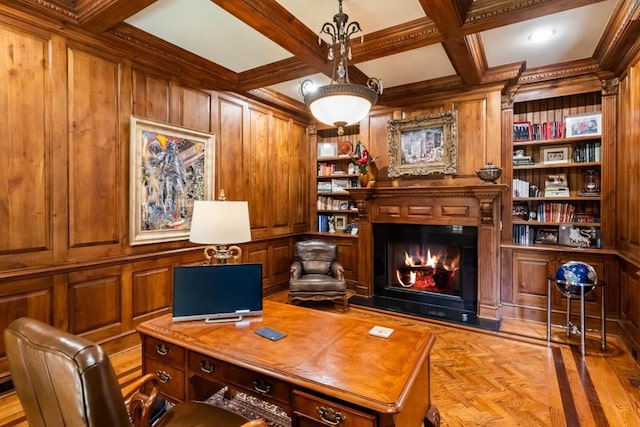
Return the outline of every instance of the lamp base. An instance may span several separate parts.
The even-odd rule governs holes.
[[[242,249],[240,247],[233,245],[234,246],[218,245],[212,245],[204,248],[204,253],[205,257],[210,265],[213,264],[213,260],[216,259],[219,264],[227,264],[230,257],[237,261],[241,257],[242,253]]]

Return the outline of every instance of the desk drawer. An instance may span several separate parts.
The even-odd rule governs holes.
[[[376,418],[374,415],[362,412],[352,408],[296,390],[293,390],[293,410],[295,415],[301,419],[299,425],[304,426],[325,426],[330,425],[344,427],[376,427]]]
[[[213,358],[196,353],[190,351],[189,356],[189,372],[204,378],[219,381],[226,377],[225,373],[229,365],[226,363]]]
[[[146,372],[156,374],[160,380],[160,391],[167,396],[177,401],[185,401],[185,372],[174,367],[150,358],[146,358]]]
[[[259,397],[264,396],[277,400],[286,404],[290,404],[291,399],[290,394],[291,390],[289,384],[285,382],[235,366],[229,365],[227,370],[225,370],[225,376],[228,381],[246,390]]]
[[[167,365],[172,365],[182,369],[184,367],[185,355],[185,350],[182,348],[166,342],[150,337],[145,337],[143,354],[147,357],[153,358]]]

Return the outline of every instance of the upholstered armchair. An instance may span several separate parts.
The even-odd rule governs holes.
[[[148,427],[150,411],[158,394],[158,377],[153,374],[148,374],[133,382],[125,390],[121,390],[111,363],[101,347],[85,339],[60,330],[34,319],[24,317],[13,321],[4,332],[5,345],[14,386],[30,426],[34,427],[57,426],[120,427],[143,426]],[[177,427],[198,426],[239,427],[268,427],[263,420],[249,420],[226,409],[202,403],[187,402],[177,404],[162,415],[154,426]]]
[[[298,241],[294,247],[294,260],[290,269],[290,275],[288,299],[289,303],[308,300],[316,301],[323,300],[341,301],[343,309],[346,310],[348,304],[346,290],[346,283],[344,277],[344,268],[337,260],[337,244],[319,240]]]

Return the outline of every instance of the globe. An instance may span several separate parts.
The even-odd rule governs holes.
[[[566,296],[579,295],[583,286],[585,295],[591,292],[596,286],[587,286],[597,284],[597,275],[595,269],[589,264],[579,261],[570,261],[560,266],[556,272],[555,277],[556,287]]]

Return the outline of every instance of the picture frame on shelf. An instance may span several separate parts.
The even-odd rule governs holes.
[[[556,228],[541,227],[536,229],[535,237],[534,239],[534,243],[554,245],[558,245],[558,229]]]
[[[388,177],[398,177],[404,175],[418,176],[436,174],[446,174],[455,175],[457,171],[458,155],[457,132],[457,110],[450,110],[445,112],[388,121],[389,168]]]
[[[519,122],[513,122],[513,141],[531,141],[533,137],[532,134],[532,127],[531,122],[527,121],[523,121]]]
[[[566,144],[562,145],[546,146],[541,148],[541,159],[543,164],[567,164],[571,162],[571,148],[572,148],[570,144]]]
[[[334,215],[334,219],[335,229],[338,230],[345,230],[347,226],[348,219],[347,215]]]
[[[213,200],[215,176],[215,136],[212,134],[134,116],[130,116],[130,245],[146,244],[187,239],[190,231],[194,200]]]
[[[339,178],[341,179],[332,179],[331,182],[331,192],[336,193],[347,193],[349,188],[351,187],[350,185],[350,181],[349,179],[345,179]]]
[[[600,136],[602,133],[602,112],[595,112],[593,113],[588,113],[569,116],[565,117],[565,128],[566,138],[593,136]]]
[[[356,223],[350,223],[345,227],[344,232],[353,235],[357,235],[358,233],[358,224]]]
[[[527,202],[514,202],[512,206],[512,218],[519,220],[529,220],[529,207]]]
[[[338,156],[338,144],[335,142],[318,142],[317,147],[317,155],[318,159],[327,158],[334,158]]]

